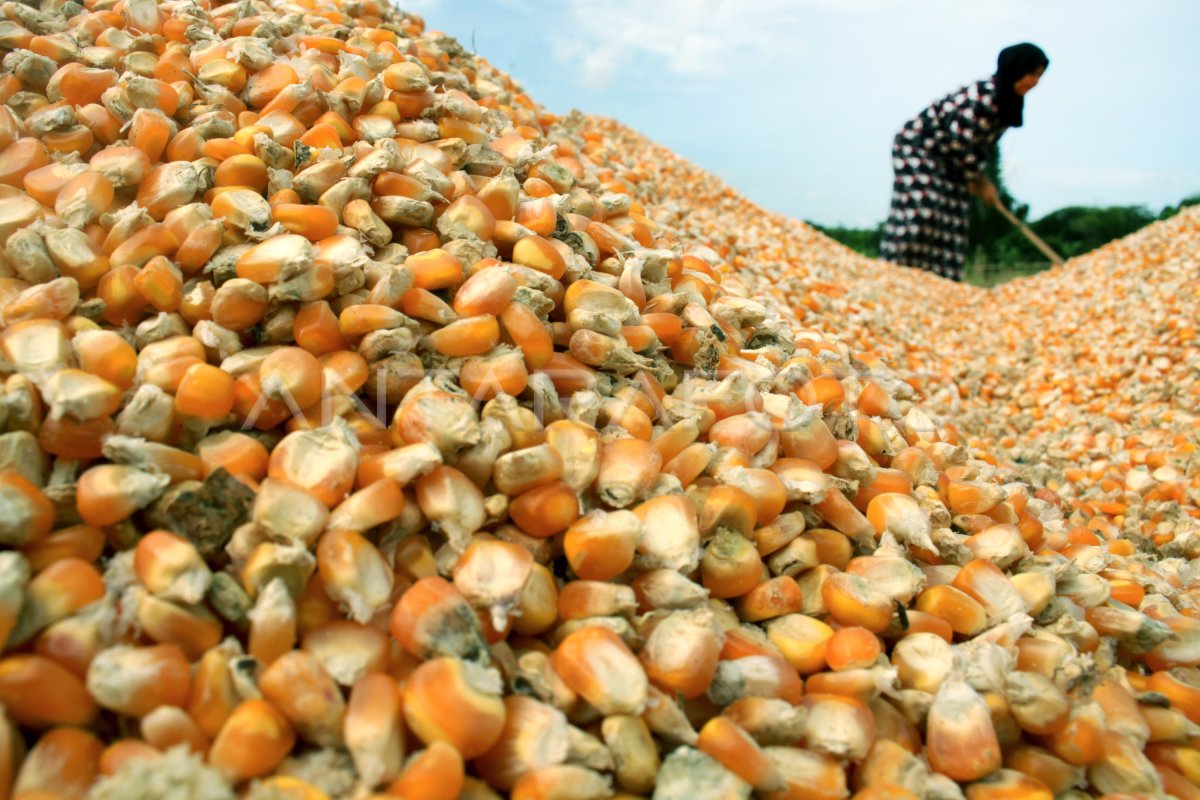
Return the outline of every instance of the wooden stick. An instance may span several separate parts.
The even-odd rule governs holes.
[[[1026,225],[998,200],[994,205],[1006,219],[1011,223],[1044,255],[1055,265],[1061,265],[1064,260]]]

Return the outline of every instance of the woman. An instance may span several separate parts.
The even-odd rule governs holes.
[[[942,98],[905,124],[894,140],[892,153],[895,175],[891,208],[879,252],[882,259],[931,271],[955,281],[961,280],[967,245],[969,192],[990,205],[998,201],[996,188],[982,173],[1001,133],[1011,127],[1022,127],[1023,97],[1036,86],[1049,62],[1043,50],[1026,42],[1005,48],[999,55],[996,73],[990,78],[970,84]]]

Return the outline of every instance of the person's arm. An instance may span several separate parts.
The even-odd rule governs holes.
[[[997,188],[985,174],[986,166],[995,155],[995,144],[990,147],[983,149],[977,158],[977,162],[979,171],[975,178],[971,179],[968,183],[968,191],[986,205],[995,205],[999,203],[999,197]]]
[[[1000,202],[997,188],[985,175],[981,174],[968,184],[968,188],[971,193],[981,200],[984,204],[994,206]]]
[[[985,192],[994,196],[995,188],[983,175],[995,139],[994,128],[999,124],[995,99],[990,93],[977,91],[974,85],[946,98],[942,108],[945,134],[943,142],[943,151],[960,169],[974,193]],[[986,197],[981,196],[987,202],[994,202]]]

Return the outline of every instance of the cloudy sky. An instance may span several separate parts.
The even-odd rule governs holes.
[[[640,0],[420,0],[407,4],[400,4],[424,15],[429,26],[449,33],[514,76],[538,102],[561,114],[573,109],[615,117],[714,172],[755,201],[771,209],[826,224],[870,225],[886,216],[891,184],[890,142],[899,126],[935,98],[965,83],[991,75],[999,48],[1017,41],[1030,40],[1046,49],[1052,64],[1041,85],[1027,98],[1024,128],[1008,132],[1003,139],[1005,175],[1011,189],[1037,216],[1070,204],[1148,204],[1153,210],[1200,191],[1200,8],[1198,0]]]

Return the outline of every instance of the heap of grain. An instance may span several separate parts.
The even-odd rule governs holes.
[[[481,798],[734,797],[812,798],[1197,796],[1200,636],[1189,594],[1195,534],[1175,529],[1167,559],[1114,530],[1081,542],[1056,495],[965,446],[954,426],[921,409],[914,387],[887,369],[886,332],[815,330],[757,285],[772,274],[720,238],[669,229],[642,202],[611,138],[540,110],[511,80],[411,16],[365,2],[48,1],[3,5],[0,131],[0,353],[5,359],[0,468],[0,704],[0,792],[17,797]],[[884,268],[934,296],[945,285]]]
[[[1200,259],[1200,212],[1193,208],[1054,270],[988,290],[951,284],[915,270],[898,269],[852,254],[798,222],[762,211],[703,171],[614,122],[596,119],[588,123],[609,139],[612,149],[605,154],[638,174],[635,195],[666,210],[660,217],[696,238],[727,243],[728,256],[785,315],[855,343],[864,362],[879,356],[916,390],[926,409],[953,419],[977,456],[1015,465],[1022,474],[1055,489],[1074,509],[1069,522],[1111,539],[1118,531],[1166,549],[1177,535],[1194,530],[1200,517],[1200,457],[1196,456],[1200,378],[1195,321],[1200,315],[1195,266]]]

